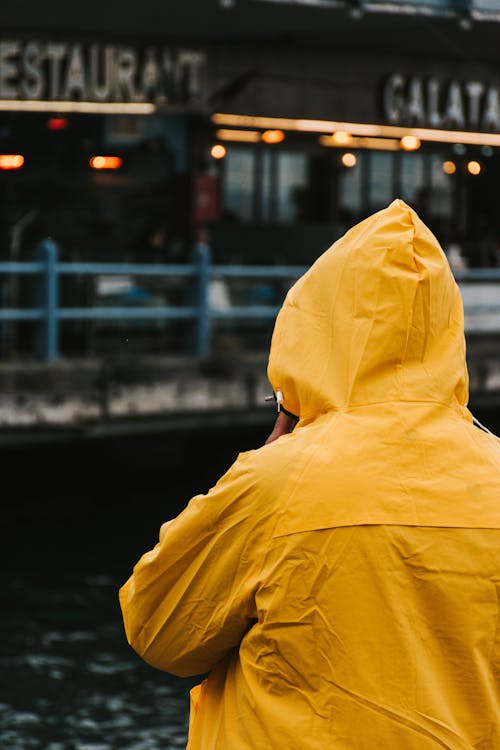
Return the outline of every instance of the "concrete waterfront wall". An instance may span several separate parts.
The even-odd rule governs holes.
[[[137,355],[130,357],[77,360],[63,360],[53,364],[29,363],[10,363],[0,365],[0,442],[49,431],[56,435],[84,433],[88,434],[118,431],[133,433],[158,420],[177,418],[195,427],[197,419],[226,418],[272,418],[273,407],[264,400],[272,391],[266,374],[267,358],[259,355],[241,357],[235,362],[213,359],[202,362],[186,357],[148,357]]]
[[[54,364],[26,363],[0,363],[0,442],[61,436],[94,436],[117,433],[133,433],[143,430],[195,429],[202,424],[237,420],[244,424],[273,421],[273,405],[266,402],[264,398],[272,393],[266,372],[267,354],[239,354],[235,356],[226,351],[223,356],[201,361],[186,357],[149,357],[141,355],[82,360],[62,360]],[[500,336],[472,338],[468,343],[468,361],[472,404],[500,406]]]

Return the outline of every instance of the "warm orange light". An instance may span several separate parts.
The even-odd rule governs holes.
[[[352,139],[352,135],[345,131],[336,131],[332,134],[331,138],[334,144],[340,146],[346,146],[351,144]]]
[[[47,128],[54,131],[63,130],[68,127],[69,122],[67,118],[59,117],[52,117],[47,120],[46,123]]]
[[[24,157],[20,154],[0,154],[0,169],[7,170],[14,170],[19,169],[23,166],[24,162]]]
[[[218,140],[222,140],[240,142],[256,142],[260,141],[260,132],[255,130],[244,130],[224,129],[220,129],[216,131],[215,135]]]
[[[485,145],[500,147],[500,133],[487,133],[463,131],[444,130],[424,128],[393,126],[370,123],[353,123],[340,121],[271,117],[223,113],[215,113],[210,116],[213,123],[221,126],[255,128],[280,128],[291,131],[317,133],[329,133],[339,130],[344,130],[354,135],[374,137],[402,138],[407,135],[411,135],[423,141]]]
[[[349,145],[351,148],[360,149],[384,150],[397,151],[400,149],[400,143],[399,139],[364,137],[358,137],[352,136]],[[333,139],[331,135],[320,135],[318,141],[322,146],[339,148],[339,146]]]
[[[267,130],[262,133],[261,138],[265,143],[270,144],[276,144],[282,142],[285,138],[285,133],[281,130]]]
[[[446,160],[448,161],[444,161],[442,165],[442,169],[444,173],[450,175],[455,173],[456,171],[456,164],[452,161]]]
[[[355,166],[357,161],[356,157],[353,153],[347,152],[342,155],[341,160],[344,166],[350,168],[354,167]]]
[[[66,112],[71,113],[75,112],[86,113],[117,114],[152,114],[156,112],[157,108],[155,104],[148,102],[110,102],[76,101],[70,100],[66,101],[38,100],[0,99],[0,111],[21,111],[44,112],[53,112],[55,108],[59,112]]]
[[[401,138],[400,143],[402,149],[408,151],[418,150],[421,145],[420,139],[414,136],[410,135],[406,135]]]
[[[217,159],[223,159],[226,155],[227,152],[225,147],[223,145],[219,144],[215,144],[211,149],[211,154],[212,158]]]
[[[472,160],[467,163],[467,168],[468,172],[472,175],[479,175],[482,170],[481,164],[474,160]]]
[[[122,166],[123,160],[121,157],[115,156],[106,156],[98,155],[91,158],[89,162],[91,167],[98,170],[109,169],[118,169]]]

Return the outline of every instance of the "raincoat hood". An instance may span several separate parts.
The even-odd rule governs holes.
[[[466,366],[462,299],[446,257],[436,238],[409,206],[399,199],[355,226],[329,248],[291,288],[276,321],[269,358],[268,377],[275,391],[282,391],[284,408],[306,421],[324,412],[374,403],[394,401],[433,401],[463,407],[468,401],[468,378]]]

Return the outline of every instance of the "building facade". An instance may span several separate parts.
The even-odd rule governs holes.
[[[309,263],[351,225],[399,196],[415,207],[450,252],[458,251],[460,262],[473,267],[499,265],[500,71],[497,18],[478,20],[440,14],[367,13],[358,7],[330,3],[308,8],[255,0],[231,4],[187,2],[182,11],[167,2],[160,17],[139,22],[104,11],[100,18],[92,5],[66,17],[63,5],[49,30],[34,5],[29,19],[11,9],[0,38],[0,165],[1,257],[27,257],[39,237],[54,236],[67,258],[184,261],[201,229],[208,233],[216,261],[250,263]]]

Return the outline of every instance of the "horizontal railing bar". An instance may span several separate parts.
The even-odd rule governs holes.
[[[210,317],[216,319],[228,319],[251,318],[275,318],[280,308],[273,306],[236,306],[226,310],[210,309]]]
[[[0,262],[0,273],[9,273],[32,274],[42,273],[45,269],[45,265],[40,262],[33,262]]]
[[[308,269],[308,267],[302,266],[246,266],[224,265],[214,265],[209,269],[212,276],[238,277],[247,278],[251,277],[260,278],[298,277],[304,274]]]
[[[197,267],[193,265],[165,264],[133,264],[111,263],[89,263],[70,262],[56,264],[56,270],[61,273],[66,274],[70,273],[96,275],[116,274],[121,275],[154,275],[177,276],[194,276],[197,272]],[[254,266],[214,265],[209,268],[210,276],[219,276],[249,278],[253,277],[258,278],[298,277],[306,271],[308,267],[282,266]]]
[[[0,310],[0,321],[11,321],[34,320],[40,320],[44,318],[45,314],[45,310],[34,308],[30,308],[28,309],[8,309]]]
[[[158,275],[173,276],[194,276],[197,272],[197,267],[193,265],[167,264],[141,264],[107,263],[64,262],[56,264],[56,271],[63,274],[68,274],[73,273],[77,274],[104,275],[110,274],[123,275],[150,275],[154,276]]]
[[[139,320],[144,319],[191,319],[196,318],[198,314],[198,310],[193,307],[123,307],[98,308],[59,308],[56,312],[57,318],[61,320],[86,320],[109,319],[135,319]]]
[[[455,278],[458,283],[462,282],[485,281],[500,281],[500,268],[474,268],[462,271],[456,271],[454,274]]]
[[[497,305],[478,305],[464,306],[464,314],[474,314],[491,313],[495,313],[500,314],[500,303]]]
[[[62,274],[94,274],[141,275],[192,276],[196,274],[197,266],[189,264],[144,264],[104,263],[64,262],[55,264],[56,271]],[[222,264],[210,266],[210,276],[225,276],[229,278],[248,278],[252,277],[261,278],[298,277],[307,271],[308,266],[247,266]],[[453,272],[457,283],[466,283],[476,281],[500,281],[500,268],[475,268]],[[0,263],[0,274],[9,273],[32,274],[41,273],[45,268],[44,263],[29,261],[6,261]]]

